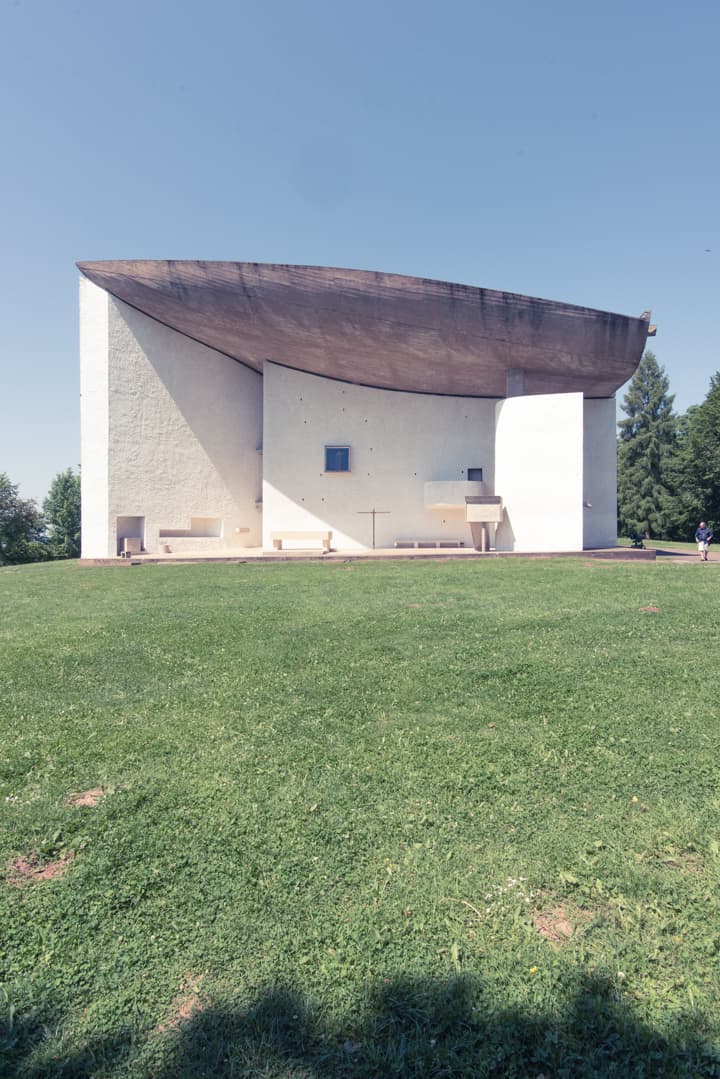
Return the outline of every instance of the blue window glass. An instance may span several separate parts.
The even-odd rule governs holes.
[[[325,446],[325,472],[349,472],[349,447],[345,446]]]

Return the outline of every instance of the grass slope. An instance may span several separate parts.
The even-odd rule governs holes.
[[[0,756],[0,1050],[7,1073],[25,1076],[578,1076],[720,1075],[719,968],[720,938],[718,572],[711,566],[512,559],[464,562],[241,565],[86,569],[60,564],[0,570],[0,708],[3,735]],[[40,868],[65,859],[56,878],[16,884],[18,856]],[[69,804],[69,797],[92,787],[105,792],[95,807]]]

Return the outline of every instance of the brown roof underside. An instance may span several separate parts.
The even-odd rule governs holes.
[[[318,375],[381,388],[440,394],[505,397],[507,368],[524,368],[526,393],[582,392],[589,397],[609,397],[632,376],[641,358],[648,332],[648,321],[545,300],[419,278],[354,270],[250,263],[122,260],[77,263],[84,276],[116,297],[170,327],[259,371],[266,359]]]

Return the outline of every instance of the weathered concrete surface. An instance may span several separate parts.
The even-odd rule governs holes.
[[[649,314],[636,318],[502,292],[418,278],[356,270],[249,263],[123,260],[77,263],[82,273],[98,286],[160,322],[260,372],[265,360],[319,375],[368,386],[427,393],[505,398],[508,371],[522,371],[525,394],[580,392],[587,397],[609,398],[632,376],[640,360],[649,330]]]

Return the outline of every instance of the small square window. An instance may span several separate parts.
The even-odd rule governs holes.
[[[349,472],[349,458],[350,448],[347,446],[325,446],[325,472]]]
[[[467,479],[470,481],[483,481],[483,468],[468,468],[467,473]]]

